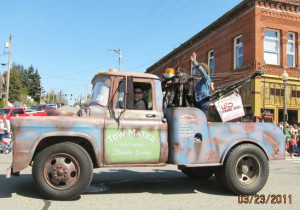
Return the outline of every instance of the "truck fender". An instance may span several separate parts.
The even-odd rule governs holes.
[[[42,141],[47,138],[52,137],[79,137],[85,139],[92,145],[95,157],[97,157],[97,154],[99,154],[99,150],[97,147],[96,143],[96,139],[85,133],[77,132],[59,132],[55,131],[57,132],[50,132],[44,133],[38,136],[34,142],[31,152],[32,156],[34,155],[36,149],[40,143]],[[97,161],[98,163],[98,160]]]
[[[257,141],[258,140],[252,139],[239,139],[232,141],[226,148],[223,153],[221,159],[221,161],[220,161],[223,166],[226,157],[229,151],[234,147],[240,144],[247,143],[251,143],[257,146],[263,151],[269,161],[269,158],[266,151]]]

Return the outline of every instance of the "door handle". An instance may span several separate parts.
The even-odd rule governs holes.
[[[146,117],[150,118],[155,117],[157,116],[154,114],[146,114]]]

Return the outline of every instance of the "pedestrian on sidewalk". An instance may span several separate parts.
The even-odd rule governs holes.
[[[290,126],[288,124],[285,129],[284,127],[284,133],[286,144],[286,148],[287,152],[291,153],[290,152],[290,148],[291,138]]]
[[[295,155],[294,157],[296,150],[297,152],[297,146],[296,135],[292,134],[291,136],[291,140],[290,149],[291,158],[295,158]]]

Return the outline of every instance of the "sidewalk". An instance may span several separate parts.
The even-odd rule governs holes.
[[[285,154],[286,159],[287,158],[291,158],[291,156],[287,151]],[[300,158],[297,152],[296,154],[295,152],[294,157],[296,158]]]

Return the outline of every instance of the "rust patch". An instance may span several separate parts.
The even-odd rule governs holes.
[[[56,110],[51,110],[47,111],[47,116],[74,116],[74,114],[75,113],[71,112]]]
[[[255,131],[255,124],[253,123],[245,123],[244,122],[243,127],[245,130],[247,134],[251,133]]]
[[[274,150],[278,148],[280,146],[280,142],[278,141],[276,137],[269,132],[264,131],[263,134],[263,141],[266,145],[267,144],[271,145]]]
[[[174,141],[173,148],[174,153],[175,152],[179,152],[181,148],[180,145],[180,143],[176,141],[175,143]]]

